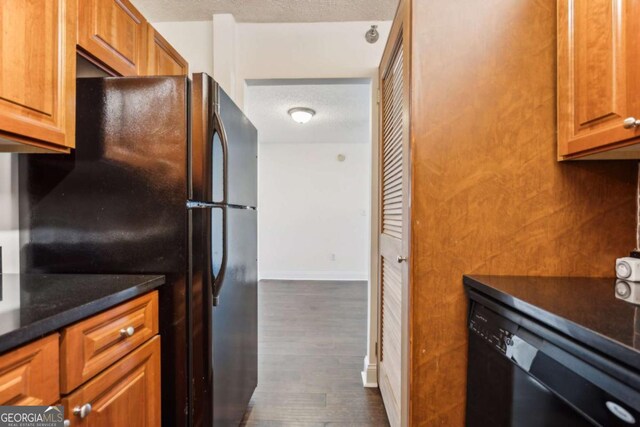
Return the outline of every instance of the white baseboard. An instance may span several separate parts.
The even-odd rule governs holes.
[[[378,388],[377,375],[377,364],[370,364],[369,361],[368,356],[365,356],[364,361],[364,369],[361,373],[362,377],[363,385],[366,388]]]
[[[347,271],[343,272],[337,271],[259,271],[259,280],[327,280],[350,281],[368,281],[368,276],[367,272],[351,272]]]

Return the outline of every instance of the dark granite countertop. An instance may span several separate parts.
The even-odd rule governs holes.
[[[528,277],[506,276],[474,276],[464,276],[464,285],[488,296],[509,307],[518,311],[582,344],[586,345],[637,369],[640,365],[640,307],[616,296],[616,280],[607,278]],[[617,286],[629,286],[629,290],[640,299],[640,284],[626,283]]]
[[[155,289],[165,283],[165,276],[145,275],[121,275],[57,274],[48,275],[40,274],[29,275],[11,274],[1,274],[0,279],[0,352],[6,351],[48,334],[77,321],[93,315],[127,300]]]

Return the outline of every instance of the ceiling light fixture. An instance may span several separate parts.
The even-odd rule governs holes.
[[[294,121],[300,124],[304,124],[310,121],[311,119],[316,113],[313,109],[300,107],[296,107],[289,110],[288,113]]]

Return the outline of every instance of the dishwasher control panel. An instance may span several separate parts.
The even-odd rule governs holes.
[[[469,321],[469,329],[495,348],[502,353],[506,355],[507,347],[513,345],[513,336],[517,329],[517,325],[498,315],[489,309],[479,304],[473,303],[471,310]]]

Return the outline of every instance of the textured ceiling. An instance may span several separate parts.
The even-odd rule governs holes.
[[[214,13],[233,13],[237,22],[324,22],[347,21],[369,21],[392,20],[394,15],[398,0],[134,0],[133,2],[151,22],[168,21],[188,21],[209,20]]]
[[[326,81],[316,85],[306,80],[304,84],[266,85],[248,85],[245,96],[247,115],[258,130],[260,143],[337,142],[370,142],[370,84],[366,83],[350,83],[343,81],[337,84]],[[317,114],[307,124],[299,124],[293,121],[287,112],[294,107],[313,108]]]

